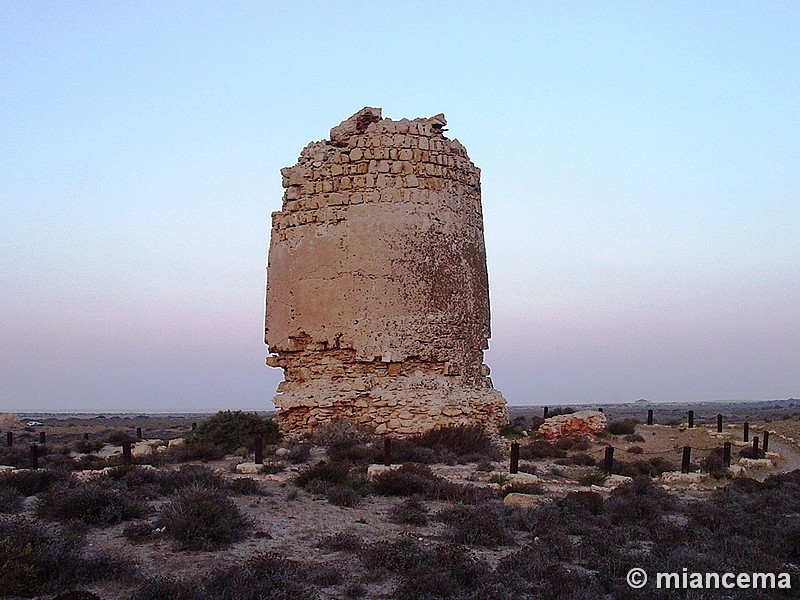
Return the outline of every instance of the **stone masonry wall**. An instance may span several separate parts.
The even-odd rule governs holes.
[[[365,108],[330,131],[330,140],[308,143],[295,166],[282,169],[284,192],[282,211],[273,213],[269,256],[265,339],[271,354],[266,363],[285,371],[274,400],[283,430],[303,433],[334,418],[344,418],[375,427],[378,433],[413,434],[444,424],[478,423],[494,428],[508,421],[504,398],[493,387],[482,355],[490,335],[488,286],[480,195],[480,172],[459,142],[444,137],[445,115],[422,119],[393,121],[381,117],[381,109]]]

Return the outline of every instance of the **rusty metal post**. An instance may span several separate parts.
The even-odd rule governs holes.
[[[683,451],[681,471],[683,473],[689,473],[690,464],[691,456],[691,446],[684,446]]]
[[[385,466],[391,466],[391,438],[388,436],[384,437],[383,452],[383,461]]]
[[[263,440],[262,436],[258,435],[254,437],[254,462],[257,464],[263,464]]]
[[[743,441],[748,443],[749,439],[749,424],[748,422],[744,422],[743,427]]]
[[[653,413],[654,413],[653,409],[648,409],[647,420],[647,425],[653,425]]]
[[[689,409],[688,414],[688,427],[693,429],[694,425],[694,411]]]
[[[509,473],[514,474],[518,473],[519,460],[520,450],[520,444],[516,442],[511,444],[511,449],[510,464]]]
[[[765,453],[768,451],[769,437],[769,431],[764,429],[763,434],[763,439],[762,448]]]
[[[141,427],[137,427],[136,430],[136,436],[138,440],[141,440],[142,438],[142,429]]]
[[[132,461],[131,446],[131,441],[124,441],[122,444],[122,448],[123,452],[122,455],[122,459],[123,465],[130,465]]]
[[[83,436],[84,441],[88,441],[89,439],[89,433],[87,432],[88,433],[84,433]]]
[[[759,449],[759,437],[754,435],[753,440],[753,449],[756,453],[757,456]]]
[[[603,471],[610,475],[613,469],[613,463],[614,447],[608,445],[605,449],[604,461],[603,466]]]
[[[718,414],[717,417],[717,433],[722,433],[723,419],[723,418],[722,414]]]
[[[548,406],[544,406],[543,413],[543,418],[546,419],[548,418],[549,412],[549,408]]]
[[[732,446],[730,442],[725,442],[723,446],[723,463],[725,468],[729,468],[731,464],[731,448]]]
[[[40,445],[46,445],[46,433],[43,431],[39,433],[39,439]]]

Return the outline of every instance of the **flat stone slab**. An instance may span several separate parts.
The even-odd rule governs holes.
[[[235,472],[241,474],[260,474],[264,466],[263,464],[258,464],[254,462],[245,462],[237,464],[235,468]]]
[[[515,485],[524,485],[528,484],[537,483],[540,481],[539,477],[535,475],[528,473],[520,472],[513,474],[506,474],[505,483]]]
[[[546,500],[546,497],[539,495],[514,492],[506,495],[502,502],[506,506],[515,506],[523,508],[528,508],[536,506]]]
[[[684,473],[677,471],[672,472],[664,472],[661,476],[661,481],[665,483],[677,483],[694,484],[702,482],[708,475],[701,473]]]
[[[758,469],[771,469],[775,467],[772,460],[766,458],[762,459],[740,458],[738,462],[742,466],[747,469],[751,468]]]
[[[630,482],[634,478],[626,476],[613,474],[608,476],[604,482],[604,487],[614,487]]]

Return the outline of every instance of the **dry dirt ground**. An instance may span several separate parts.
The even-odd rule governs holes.
[[[242,562],[260,552],[276,552],[291,558],[344,566],[345,580],[341,585],[322,589],[322,598],[341,598],[343,587],[356,581],[365,582],[363,568],[352,554],[321,549],[318,544],[323,537],[338,533],[353,533],[365,543],[411,535],[426,544],[435,544],[442,539],[444,525],[433,519],[428,526],[395,525],[387,519],[387,511],[402,499],[367,496],[357,508],[344,508],[332,505],[322,497],[299,488],[290,481],[303,465],[288,465],[285,471],[271,475],[247,475],[259,481],[261,495],[232,496],[237,505],[253,522],[253,534],[243,541],[219,551],[176,551],[167,538],[133,544],[121,534],[125,524],[89,531],[87,542],[92,548],[113,551],[135,561],[146,575],[196,579],[223,565]],[[604,436],[594,440],[588,453],[601,462],[606,445],[615,446],[615,458],[625,461],[662,455],[679,468],[683,446],[692,446],[694,462],[726,441],[742,440],[741,424],[727,423],[721,436],[715,435],[713,426],[706,424],[690,429],[682,425],[637,425],[636,432],[644,438],[643,442],[629,443],[621,436]],[[144,427],[145,437],[168,439],[180,436],[190,430],[192,420],[199,421],[202,416],[176,417],[150,417],[143,415],[126,418],[62,419],[46,418],[43,426],[27,427],[30,438],[21,437],[23,441],[36,441],[39,431],[45,430],[50,441],[73,439],[88,431],[92,438],[113,431],[134,431],[137,426]],[[771,430],[770,447],[782,455],[774,471],[760,470],[748,474],[761,480],[771,472],[783,472],[800,468],[800,422],[790,405],[777,422],[772,406],[768,422],[756,420],[759,415],[749,413],[752,436],[767,428]],[[581,475],[596,470],[591,467],[561,465],[549,460],[522,460],[521,470],[537,474],[544,489],[542,500],[572,491],[590,489],[577,483]],[[492,472],[478,471],[474,463],[463,465],[432,465],[434,472],[456,482],[488,487]],[[700,483],[673,483],[668,486],[675,493],[691,497],[701,497],[728,481],[709,478]],[[242,458],[227,457],[223,460],[204,464],[228,478],[246,477],[234,473],[233,468]],[[611,420],[633,416],[645,420],[647,406],[635,405],[622,410],[605,409]],[[367,584],[367,598],[389,598],[392,581],[375,581]],[[104,586],[87,587],[107,599],[127,598],[131,590]],[[480,550],[481,555],[493,564],[514,549]],[[431,514],[446,507],[447,502],[427,502]],[[508,463],[504,461],[493,463],[493,472],[508,472]],[[315,448],[310,461],[324,458],[324,449]],[[644,453],[633,455],[625,451],[632,446],[640,446]],[[530,413],[540,414],[540,409],[525,409]],[[526,411],[512,409],[512,416]]]

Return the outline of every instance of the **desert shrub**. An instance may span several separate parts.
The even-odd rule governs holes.
[[[226,481],[224,487],[236,494],[243,495],[258,495],[262,493],[262,488],[257,481],[250,477],[239,477]]]
[[[363,584],[357,582],[349,584],[344,588],[343,593],[343,597],[346,599],[354,599],[363,598],[367,596],[368,590]]]
[[[604,505],[603,498],[599,493],[588,491],[576,491],[567,494],[562,501],[565,505],[569,505],[574,509],[569,512],[581,511],[585,511],[594,516],[602,514]]]
[[[726,470],[724,463],[724,450],[721,448],[715,448],[702,459],[700,461],[700,466],[703,471],[713,474],[724,474]]]
[[[54,600],[102,600],[101,597],[94,593],[83,590],[73,590],[59,594],[52,599]]]
[[[194,461],[206,462],[219,460],[225,456],[228,452],[227,448],[215,444],[209,441],[197,441],[181,445],[168,447],[164,453],[156,454],[146,458],[154,464],[173,464]]]
[[[196,585],[182,580],[177,580],[165,577],[157,577],[153,578],[148,578],[136,588],[131,600],[195,600],[198,596]]]
[[[435,493],[442,479],[434,475],[429,466],[412,463],[407,463],[398,468],[386,471],[375,476],[371,485],[377,494],[387,496],[411,496],[416,495],[429,496]]]
[[[637,477],[632,481],[621,485],[612,491],[605,505],[605,509],[612,523],[617,524],[636,522],[647,522],[656,519],[673,504],[673,500],[668,494],[652,483],[649,477]]]
[[[11,447],[4,446],[0,446],[0,464],[4,465],[13,466],[17,468],[26,468],[30,467],[30,450],[19,445],[16,445]]]
[[[416,499],[409,498],[390,507],[387,517],[390,522],[397,524],[420,526],[424,526],[428,525],[428,509],[423,503]]]
[[[477,462],[475,467],[476,471],[485,472],[491,472],[494,468],[494,462],[484,459]]]
[[[754,459],[762,459],[766,457],[766,453],[760,448],[756,449],[752,446],[748,446],[743,448],[739,452],[739,456],[743,458]]]
[[[155,469],[134,465],[120,465],[109,470],[104,476],[112,480],[118,481],[125,484],[129,489],[141,497],[150,499],[159,497],[162,492],[162,480],[166,474]]]
[[[412,439],[398,439],[392,441],[392,458],[393,462],[408,463],[433,464],[438,462],[442,462],[442,453],[436,451],[427,447],[422,447],[415,444]]]
[[[0,489],[0,514],[11,514],[21,512],[23,505],[23,499],[18,490],[15,488],[7,486],[2,486]]]
[[[125,431],[112,431],[104,436],[102,440],[105,444],[120,446],[125,442],[129,442],[133,443],[138,441],[133,433]]]
[[[452,483],[434,474],[428,466],[412,463],[407,463],[396,469],[390,470],[380,474],[373,478],[371,485],[376,494],[387,496],[410,496],[419,495],[431,500],[449,500],[473,504],[489,498],[493,495],[490,490],[473,486]]]
[[[211,550],[225,547],[244,538],[250,522],[221,490],[193,485],[179,490],[173,499],[162,508],[157,521],[157,525],[164,528],[164,533],[174,539],[180,549],[199,550]]]
[[[379,573],[392,572],[404,572],[419,566],[429,559],[429,552],[413,537],[402,536],[394,540],[383,540],[362,546],[358,555],[363,565],[370,571],[375,571]]]
[[[499,434],[500,436],[512,439],[517,439],[525,436],[527,432],[520,426],[516,426],[509,424],[499,428]]]
[[[542,485],[538,483],[533,482],[529,483],[514,483],[504,486],[501,492],[502,496],[504,497],[511,493],[519,493],[535,495],[540,495],[544,493],[544,489]]]
[[[567,456],[567,452],[557,447],[553,444],[542,440],[535,440],[531,442],[520,446],[520,458],[529,459],[563,458]]]
[[[161,471],[158,478],[161,491],[164,494],[169,494],[190,487],[201,487],[209,489],[217,489],[221,488],[223,484],[223,480],[221,476],[210,469],[206,467],[198,465],[182,465],[179,469],[175,470]]]
[[[37,470],[19,470],[0,475],[0,485],[16,489],[21,495],[26,497],[38,494],[49,490],[54,484],[68,480],[72,476],[67,472],[59,470],[45,469],[39,469]]]
[[[499,452],[487,431],[481,425],[457,425],[439,427],[432,429],[408,439],[411,444],[419,447],[428,448],[439,453],[448,452],[457,456],[472,455],[480,455],[491,458],[499,458]]]
[[[99,470],[104,468],[107,466],[113,466],[109,460],[92,454],[84,455],[72,460],[72,468],[75,470]]]
[[[298,464],[307,462],[311,454],[311,445],[306,443],[298,443],[300,444],[295,444],[289,447],[286,459],[295,464]]]
[[[631,446],[626,449],[626,453],[633,454],[643,454],[644,452],[643,448],[641,446],[637,446],[633,445],[635,446]]]
[[[676,471],[676,466],[672,462],[667,459],[663,457],[658,456],[650,459],[647,462],[653,467],[655,474],[654,476],[659,476],[665,472]]]
[[[435,548],[427,553],[428,557],[426,561],[412,565],[402,573],[399,581],[392,593],[392,597],[407,600],[422,600],[452,598],[468,598],[472,599],[487,598],[499,599],[498,593],[486,587],[493,583],[489,564],[484,560],[477,557],[465,548],[450,544],[445,544]]]
[[[451,541],[459,544],[489,547],[514,544],[514,534],[509,530],[502,504],[495,502],[471,506],[457,506],[440,511],[435,517],[448,525],[447,537]]]
[[[614,435],[631,435],[635,434],[635,428],[639,421],[634,419],[627,419],[619,421],[609,422],[606,428],[608,432]]]
[[[584,453],[579,452],[567,458],[569,464],[583,466],[595,466],[597,463],[596,459],[589,455]]]
[[[536,432],[540,426],[545,422],[544,418],[540,416],[533,416],[528,419],[528,426],[527,430],[530,432]]]
[[[601,471],[597,470],[593,470],[581,475],[578,479],[578,482],[580,485],[587,486],[595,485],[602,486],[607,478],[607,474],[606,474]]]
[[[330,461],[322,461],[314,465],[302,469],[293,480],[296,485],[300,487],[306,487],[313,481],[320,481],[335,484],[341,484],[345,483],[350,472],[350,465],[344,462]]]
[[[580,451],[582,452],[588,450],[590,446],[590,442],[584,437],[563,437],[554,442],[554,446],[562,450],[573,451]]]
[[[61,521],[78,520],[89,525],[107,526],[139,517],[144,513],[145,506],[129,488],[120,482],[102,478],[81,482],[72,480],[54,485],[41,496],[37,511],[44,518]]]
[[[260,435],[266,444],[276,443],[281,437],[277,423],[272,419],[265,418],[253,413],[247,413],[240,411],[221,411],[201,423],[185,438],[187,447],[200,443],[208,443],[223,449],[227,452],[231,452],[240,447],[252,447],[255,436]]]
[[[313,566],[270,553],[266,553],[254,557],[242,564],[238,564],[216,570],[206,579],[199,597],[205,600],[309,600],[319,598],[312,583],[316,574]]]
[[[360,493],[347,485],[339,483],[333,483],[321,482],[324,488],[314,493],[321,493],[325,496],[329,503],[346,508],[353,508],[359,505],[362,498]]]
[[[338,533],[326,536],[322,538],[318,541],[317,546],[324,549],[335,551],[344,551],[354,553],[359,552],[362,547],[361,539],[355,534],[339,532]]]
[[[623,439],[628,442],[635,443],[643,443],[645,442],[645,438],[643,436],[639,434],[633,433],[634,434],[629,434],[624,437]]]
[[[133,543],[139,543],[151,540],[156,536],[156,528],[155,524],[149,521],[135,521],[125,526],[122,533],[124,537]]]
[[[343,447],[369,443],[374,439],[374,431],[369,427],[352,422],[345,419],[337,419],[328,423],[318,426],[314,431],[312,435],[313,442],[317,445],[329,448],[334,447]]]
[[[30,597],[47,592],[53,592],[99,580],[123,580],[132,572],[133,568],[128,562],[99,553],[83,553],[80,539],[61,528],[50,526],[31,520],[17,517],[13,519],[0,517],[0,593],[3,597],[18,596]]]

